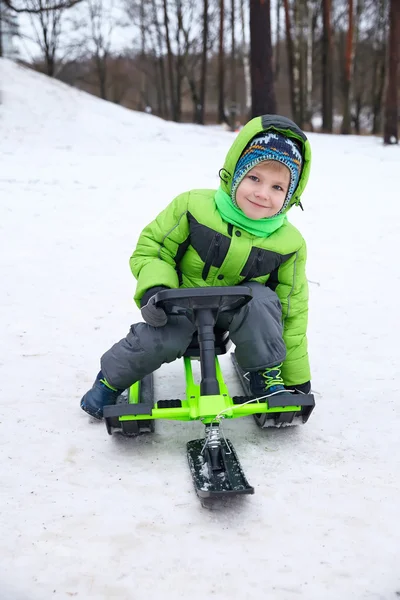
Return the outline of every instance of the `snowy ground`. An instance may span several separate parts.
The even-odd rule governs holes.
[[[79,400],[97,373],[99,356],[140,316],[132,301],[134,282],[127,263],[140,230],[181,190],[217,185],[217,173],[234,135],[213,129],[176,125],[124,110],[3,61],[0,66],[4,102],[0,107],[0,208],[1,420],[0,600],[38,600],[78,598],[135,600],[192,598],[302,600],[393,600],[400,595],[399,541],[400,431],[398,324],[397,310],[400,280],[397,256],[400,218],[398,191],[400,148],[385,148],[374,138],[311,136],[314,158],[311,181],[304,199],[305,212],[294,209],[291,217],[308,239],[311,300],[310,351],[318,405],[306,427],[262,432],[251,419],[226,422],[225,428],[257,493],[211,512],[202,508],[194,492],[185,458],[185,442],[203,434],[200,424],[158,422],[156,435],[130,441],[108,436],[103,424],[92,424],[79,408]],[[178,397],[185,389],[180,361],[157,372],[157,397]],[[232,391],[238,391],[228,357],[221,361]]]

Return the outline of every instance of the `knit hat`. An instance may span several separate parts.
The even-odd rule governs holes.
[[[287,207],[299,181],[303,160],[302,153],[299,147],[294,140],[289,138],[278,132],[272,131],[268,131],[257,135],[248,144],[239,159],[236,165],[232,180],[231,197],[233,202],[237,207],[236,200],[236,192],[239,185],[247,173],[258,164],[267,160],[275,160],[287,166],[290,172],[290,185],[283,206],[277,214],[283,213]]]

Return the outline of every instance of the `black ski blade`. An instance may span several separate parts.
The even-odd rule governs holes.
[[[187,442],[187,453],[189,465],[197,494],[201,498],[220,497],[229,495],[248,494],[254,494],[254,488],[250,486],[245,476],[232,443],[228,440],[221,441],[221,451],[219,457],[218,465],[213,465],[209,451],[207,448],[202,452],[205,443],[205,439],[198,439]]]

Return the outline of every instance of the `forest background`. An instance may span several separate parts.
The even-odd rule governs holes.
[[[383,135],[387,144],[398,143],[399,111],[400,0],[117,0],[0,0],[0,57],[10,36],[17,40],[18,52],[13,51],[15,58],[38,70],[104,99],[137,111],[145,111],[169,120],[202,124],[222,123],[234,131],[253,115],[275,112],[291,117],[306,131]]]

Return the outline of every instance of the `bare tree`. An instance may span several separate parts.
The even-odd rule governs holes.
[[[172,50],[171,40],[170,33],[170,25],[168,11],[168,0],[163,0],[163,4],[164,24],[166,45],[167,51],[168,73],[169,80],[170,98],[170,106],[172,118],[175,122],[179,120],[179,111],[177,103],[175,83],[174,70],[174,58]]]
[[[276,112],[276,105],[273,70],[271,34],[270,7],[270,0],[250,0],[250,31],[252,96],[252,116],[254,116]]]
[[[376,11],[376,19],[374,19],[373,36],[373,48],[374,52],[371,103],[372,121],[372,134],[377,135],[381,130],[382,112],[384,85],[386,73],[387,34],[388,24],[388,0],[379,0],[378,5],[375,5]]]
[[[292,117],[295,121],[297,120],[299,97],[298,99],[298,89],[295,84],[295,57],[293,37],[291,18],[289,0],[283,0],[285,16],[286,40],[288,63],[288,69],[289,83]]]
[[[227,119],[225,112],[225,71],[224,34],[224,23],[225,9],[224,0],[219,0],[219,39],[218,62],[218,119],[219,123],[225,123]]]
[[[305,90],[304,81],[305,67],[304,63],[305,49],[303,16],[304,18],[304,4],[305,0],[299,0],[298,2],[294,2],[294,29],[295,33],[294,38],[294,85],[298,102],[297,109],[297,114],[295,114],[295,120],[301,128],[303,127],[304,115]]]
[[[306,48],[306,67],[305,82],[304,84],[306,89],[305,98],[305,122],[312,131],[313,128],[312,120],[313,114],[313,100],[314,78],[314,56],[315,34],[317,21],[320,9],[320,4],[319,0],[305,0],[306,6],[307,35]]]
[[[353,18],[353,0],[348,0],[348,26],[346,40],[345,65],[345,73],[343,85],[343,117],[341,129],[341,134],[351,134],[351,108],[350,101],[351,81],[353,57],[353,37],[354,33]]]
[[[169,99],[167,87],[166,67],[167,57],[164,26],[163,4],[156,0],[125,0],[125,8],[129,20],[138,31],[138,35],[135,39],[134,46],[129,52],[135,68],[128,73],[132,82],[132,75],[135,71],[135,110],[153,110],[162,117],[169,118],[173,112],[169,110],[168,103]]]
[[[322,53],[322,127],[323,131],[331,133],[333,130],[333,40],[331,20],[332,7],[331,0],[322,0],[323,18]]]
[[[274,65],[274,78],[276,82],[278,78],[280,70],[280,49],[281,27],[281,10],[282,0],[276,0],[276,40],[275,44]]]
[[[56,63],[61,44],[62,22],[64,14],[65,8],[59,8],[57,4],[51,0],[27,0],[32,10],[30,13],[31,24],[34,31],[34,38],[41,51],[47,75],[51,77],[55,76]]]
[[[8,36],[10,40],[14,36],[19,36],[19,29],[17,21],[17,15],[11,12],[9,8],[5,5],[4,0],[0,0],[0,57],[3,57],[5,51],[3,38]]]
[[[164,48],[164,41],[161,29],[161,25],[159,19],[159,11],[156,4],[156,0],[152,0],[152,16],[155,29],[155,34],[156,42],[154,46],[154,53],[157,58],[158,81],[157,88],[159,111],[160,116],[167,117],[167,96],[166,83],[165,62],[164,57],[165,53]]]
[[[366,99],[365,75],[365,68],[362,59],[365,52],[365,45],[361,35],[365,4],[365,0],[357,0],[355,15],[354,32],[354,46],[353,77],[352,109],[351,113],[353,126],[356,133],[359,134],[361,129],[361,116]]]
[[[34,14],[38,14],[43,12],[47,12],[55,10],[62,10],[70,8],[80,3],[84,0],[70,0],[55,2],[51,5],[50,4],[41,6],[32,6],[30,2],[26,0],[21,0],[19,3],[18,0],[3,0],[4,4],[11,10],[16,13]]]
[[[202,65],[205,51],[209,57],[212,51],[218,47],[220,34],[219,27],[219,20],[220,12],[216,3],[207,2],[207,39],[203,35],[200,40],[198,33],[201,29],[200,20],[203,25],[203,34],[204,32],[204,19],[205,13],[199,11],[200,7],[196,0],[190,0],[192,11],[185,20],[187,24],[182,28],[185,42],[183,48],[183,68],[186,79],[189,85],[193,103],[194,115],[195,122],[203,122],[199,117],[198,111],[202,104],[201,95],[201,89],[203,76],[203,69]],[[211,65],[217,65],[218,70],[218,61],[210,61],[207,71],[209,72]],[[215,77],[218,81],[218,72]],[[197,26],[197,18],[200,22]]]
[[[231,0],[231,18],[230,22],[231,30],[231,44],[230,67],[230,94],[229,117],[230,125],[233,132],[236,127],[237,101],[236,86],[237,86],[236,75],[236,55],[235,32],[235,0]]]
[[[208,0],[203,0],[203,25],[202,48],[201,73],[200,92],[200,99],[199,116],[198,123],[204,125],[205,121],[205,113],[206,91],[206,83],[207,61],[208,28]]]
[[[390,0],[389,25],[388,62],[388,79],[386,92],[385,109],[384,140],[384,144],[389,145],[398,143],[398,120],[399,116],[398,103],[398,88],[399,82],[398,78],[399,68],[399,60],[400,56],[399,51],[400,25],[400,4],[399,0]]]
[[[251,77],[250,70],[249,47],[247,40],[246,31],[248,30],[247,23],[245,16],[244,0],[240,0],[240,17],[242,33],[242,44],[243,66],[244,81],[245,101],[245,110],[246,120],[249,116],[251,111]]]
[[[112,9],[106,9],[102,0],[87,0],[88,12],[90,29],[89,46],[91,50],[94,61],[99,87],[100,97],[107,100],[107,71],[111,42],[111,36],[114,25],[112,13]]]

